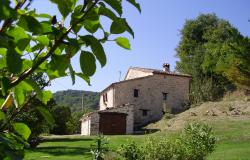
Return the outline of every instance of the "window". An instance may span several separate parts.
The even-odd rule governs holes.
[[[142,111],[142,115],[145,116],[149,115],[148,114],[148,110],[144,109]]]
[[[103,96],[103,102],[107,102],[108,100],[107,93],[104,93]]]
[[[168,93],[164,92],[162,92],[163,98],[163,100],[167,100],[167,97]]]
[[[139,90],[138,89],[134,89],[134,97],[139,97]]]

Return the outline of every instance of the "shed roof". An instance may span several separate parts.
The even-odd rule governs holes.
[[[80,119],[80,121],[82,121],[86,120],[86,119],[91,117],[91,115],[96,113],[97,114],[102,114],[105,113],[103,114],[107,113],[108,115],[109,113],[113,114],[111,113],[115,114],[113,113],[118,114],[125,114],[127,113],[116,112],[112,112],[112,110],[119,108],[128,107],[126,106],[132,105],[134,105],[129,103],[127,104],[126,104],[110,108],[108,108],[105,110],[99,110],[87,113],[83,115]]]

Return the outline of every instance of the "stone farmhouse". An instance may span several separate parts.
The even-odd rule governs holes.
[[[99,133],[106,134],[133,134],[135,130],[148,124],[157,121],[162,118],[165,112],[176,113],[183,110],[185,105],[189,102],[189,92],[191,76],[174,72],[170,72],[169,64],[163,64],[164,69],[160,70],[134,67],[130,67],[123,81],[113,83],[106,88],[101,93],[99,111],[92,112],[85,115],[81,118],[81,135],[95,135]]]

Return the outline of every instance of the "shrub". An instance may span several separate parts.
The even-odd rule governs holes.
[[[131,142],[130,142],[126,144],[122,144],[120,148],[119,147],[117,151],[121,156],[122,157],[127,160],[141,160],[145,159],[143,157],[142,147],[137,144],[133,141]]]
[[[173,144],[169,139],[165,137],[161,138],[152,137],[148,139],[143,147],[143,151],[144,159],[147,160],[167,160],[172,158],[173,156],[173,150],[174,148],[172,144]]]
[[[205,124],[195,123],[191,123],[186,126],[183,133],[179,137],[175,139],[171,139],[167,137],[151,137],[143,144],[139,145],[134,142],[130,142],[126,144],[121,145],[117,152],[126,160],[174,160],[172,159],[181,160],[202,160],[210,153],[214,150],[215,146],[216,139],[212,132],[212,128]]]
[[[183,150],[184,148],[185,159],[195,159],[199,160],[204,159],[207,155],[213,151],[215,147],[216,139],[214,135],[213,136],[212,128],[209,126],[205,124],[197,123],[191,123],[185,128],[183,133],[180,138],[180,140],[182,144]]]
[[[109,150],[108,146],[107,148],[108,142],[108,141],[107,137],[103,136],[104,135],[99,135],[96,142],[97,142],[97,144],[92,146],[92,148],[90,152],[92,154],[93,158],[93,160],[103,160],[104,158],[103,159],[105,152],[106,154]]]

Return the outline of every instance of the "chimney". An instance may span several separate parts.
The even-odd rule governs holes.
[[[163,66],[163,70],[166,72],[170,72],[170,65],[168,63],[164,63]]]

